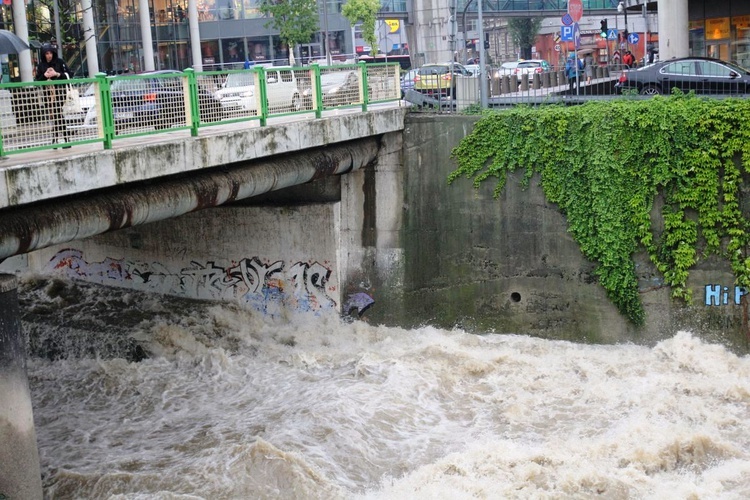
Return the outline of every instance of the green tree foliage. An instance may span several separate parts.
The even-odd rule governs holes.
[[[375,31],[376,14],[381,8],[380,0],[349,0],[342,8],[342,14],[353,26],[360,22],[362,23],[361,27],[363,39],[372,47],[373,55],[377,54],[378,50],[378,46]]]
[[[750,221],[743,214],[743,193],[750,191],[743,179],[750,171],[750,101],[740,99],[706,100],[677,93],[669,98],[658,97],[644,101],[626,99],[571,107],[553,106],[535,109],[525,108],[485,114],[473,130],[451,153],[459,165],[449,178],[450,183],[463,176],[473,179],[475,186],[491,178],[496,180],[495,196],[500,195],[508,172],[523,168],[527,185],[533,174],[539,174],[546,197],[565,213],[570,231],[586,257],[599,265],[595,274],[613,302],[635,325],[644,321],[633,254],[645,250],[676,298],[692,300],[687,283],[690,268],[712,254],[727,259],[739,286],[750,287]]]
[[[289,48],[290,64],[294,64],[293,50],[298,44],[310,42],[314,33],[319,30],[318,23],[319,18],[316,0],[262,0],[259,7],[262,14],[272,17],[265,25],[266,28],[272,27],[279,32],[279,37]]]
[[[531,59],[531,49],[540,30],[542,22],[542,18],[512,18],[508,20],[508,28],[511,34],[512,39],[515,44],[520,47],[521,53],[521,58],[526,59]]]

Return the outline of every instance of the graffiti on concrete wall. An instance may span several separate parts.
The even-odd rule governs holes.
[[[329,296],[329,292],[335,292],[335,286],[329,284],[331,269],[317,262],[297,262],[288,264],[280,260],[274,262],[264,261],[257,257],[245,258],[226,266],[218,265],[214,261],[200,262],[192,261],[189,266],[174,272],[159,263],[146,263],[107,258],[100,262],[87,262],[79,249],[65,249],[55,254],[48,264],[48,270],[66,275],[71,278],[84,279],[104,284],[114,284],[151,292],[211,300],[238,301],[249,305],[254,309],[267,315],[278,316],[286,311],[315,313],[336,308],[336,302]]]
[[[731,288],[727,286],[715,285],[705,285],[705,306],[711,306],[728,305],[730,304],[739,305],[742,297],[747,294],[747,290],[745,288],[738,286]]]

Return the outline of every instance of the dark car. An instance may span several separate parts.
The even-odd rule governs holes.
[[[697,57],[690,57],[668,60],[638,68],[624,71],[615,86],[620,93],[627,90],[634,90],[643,95],[669,94],[674,87],[686,93],[692,91],[698,94],[711,94],[718,95],[745,94],[750,91],[750,72],[734,64],[717,59]]]
[[[360,92],[360,83],[357,71],[333,71],[321,74],[321,92],[324,107],[332,107],[349,105],[361,103]],[[303,92],[303,104],[306,109],[312,109],[312,89],[308,86]]]
[[[114,122],[118,130],[127,126],[152,126],[159,129],[185,125],[185,92],[183,86],[183,73],[175,70],[164,70],[140,74],[154,76],[153,78],[124,78],[113,81],[110,88]],[[198,90],[200,118],[202,122],[218,121],[221,116],[220,103],[211,93],[199,86]]]

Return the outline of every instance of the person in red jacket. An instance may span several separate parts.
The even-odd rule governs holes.
[[[622,59],[623,63],[627,68],[631,68],[634,64],[635,60],[634,56],[630,50],[626,51]]]

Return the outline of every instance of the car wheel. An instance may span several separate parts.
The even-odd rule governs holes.
[[[646,85],[641,89],[640,94],[643,95],[659,95],[662,93],[661,92],[658,87],[657,87],[653,85]]]
[[[301,101],[300,97],[298,93],[295,93],[292,98],[292,102],[291,109],[293,112],[300,111],[301,109]]]

